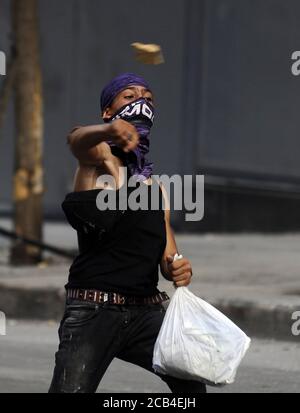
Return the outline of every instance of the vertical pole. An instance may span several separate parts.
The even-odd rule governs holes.
[[[13,186],[14,212],[14,228],[17,234],[39,241],[42,241],[42,196],[44,191],[43,184],[42,150],[43,124],[42,78],[39,53],[38,12],[38,0],[12,0],[12,19],[15,42],[17,65],[15,81],[15,108],[16,130],[15,157]],[[17,242],[12,245],[10,260],[12,265],[20,265],[33,264],[41,260],[41,251],[38,247]]]

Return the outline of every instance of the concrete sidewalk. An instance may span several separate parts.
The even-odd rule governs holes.
[[[293,323],[292,314],[300,309],[300,234],[274,235],[251,234],[233,235],[205,235],[175,234],[179,252],[191,260],[194,275],[190,290],[197,295],[206,300],[226,314],[251,336],[266,337],[299,341],[300,337],[293,336],[291,330]],[[9,318],[50,319],[60,319],[63,310],[64,298],[64,285],[67,281],[68,271],[71,262],[53,255],[45,254],[45,258],[52,261],[46,266],[9,267],[7,263],[9,241],[0,237],[0,309]],[[69,249],[76,248],[76,233],[66,225],[58,223],[47,223],[44,230],[46,242]],[[174,290],[172,283],[165,281],[161,276],[160,289],[172,294]],[[0,226],[10,229],[10,221],[0,219]]]

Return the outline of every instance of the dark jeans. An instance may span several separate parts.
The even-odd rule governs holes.
[[[49,393],[94,393],[109,365],[115,357],[142,367],[155,374],[167,383],[172,393],[206,393],[206,386],[200,382],[178,379],[170,376],[160,375],[154,372],[152,368],[152,358],[154,345],[164,317],[165,310],[162,304],[155,304],[139,306],[135,305],[128,306],[120,305],[89,303],[67,298],[65,312],[59,328],[59,336],[60,342],[58,351],[55,355],[56,363]]]

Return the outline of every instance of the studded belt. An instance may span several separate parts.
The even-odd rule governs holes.
[[[110,292],[105,292],[97,290],[81,289],[67,289],[67,298],[71,298],[75,299],[103,304],[104,303],[124,305],[137,305],[158,304],[164,301],[169,300],[169,296],[164,292],[160,292],[153,296],[146,297],[128,296],[122,295],[118,293]]]

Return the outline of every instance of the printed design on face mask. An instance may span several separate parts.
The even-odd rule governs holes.
[[[148,102],[143,99],[132,103],[128,105],[123,109],[121,108],[119,113],[113,116],[111,120],[114,120],[122,118],[122,119],[127,118],[141,117],[145,117],[150,120],[153,125],[154,117],[154,109],[152,109],[148,103]]]

